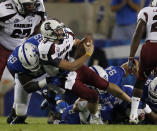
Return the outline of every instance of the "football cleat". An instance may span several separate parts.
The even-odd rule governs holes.
[[[16,116],[15,109],[14,111],[13,107],[10,113],[7,118],[7,123],[9,124],[13,121]]]
[[[93,115],[91,115],[89,123],[92,124],[98,124],[96,125],[100,124],[103,125],[101,124],[105,124],[104,123],[101,118],[100,112],[98,110],[97,113]]]
[[[138,124],[139,123],[138,116],[139,115],[131,114],[130,113],[129,123],[132,124]]]
[[[90,112],[88,111],[84,112],[79,112],[80,122],[83,124],[89,124]]]
[[[16,116],[14,120],[10,123],[11,125],[16,124],[27,124],[25,121],[27,117],[28,116]]]

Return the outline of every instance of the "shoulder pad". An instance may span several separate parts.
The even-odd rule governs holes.
[[[43,1],[44,0],[39,0],[37,1],[38,7],[37,8],[37,12],[45,12],[45,7]]]
[[[17,12],[13,3],[11,3],[13,2],[9,0],[5,0],[5,1],[0,3],[0,18],[13,14],[17,13]]]

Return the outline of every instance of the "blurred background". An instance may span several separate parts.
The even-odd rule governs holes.
[[[64,22],[66,26],[70,28],[76,35],[76,37],[81,39],[86,36],[90,37],[94,40],[95,48],[94,54],[91,58],[86,64],[90,66],[91,65],[99,65],[105,68],[105,67],[113,65],[118,65],[118,66],[127,61],[128,56],[130,47],[132,34],[129,36],[125,36],[125,33],[131,33],[131,30],[135,31],[134,30],[136,23],[137,14],[140,9],[146,6],[149,6],[151,0],[44,0],[46,10],[48,17],[54,17],[59,19]],[[11,109],[13,101],[14,81],[9,73],[6,68],[0,83],[0,115],[8,115]],[[41,95],[34,93],[31,100],[29,107],[28,114],[32,116],[46,116],[48,112],[40,110],[40,105],[43,99]],[[117,11],[115,10],[116,4],[125,1],[134,2],[133,7],[131,7],[127,4]],[[133,76],[130,76],[124,79],[125,84],[133,84],[135,80]],[[138,58],[141,45],[144,40],[144,36],[141,42],[140,47],[137,52],[136,57]]]

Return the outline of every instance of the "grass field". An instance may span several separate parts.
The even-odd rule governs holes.
[[[47,118],[28,117],[27,122],[30,124],[20,125],[10,125],[6,124],[6,117],[0,117],[0,131],[157,131],[157,126],[149,125],[51,125],[47,124]]]

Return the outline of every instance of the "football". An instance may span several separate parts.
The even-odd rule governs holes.
[[[84,43],[88,46],[90,46],[91,43],[89,42],[92,40],[87,37],[86,37],[84,38],[78,43],[76,51],[76,58],[78,58],[85,54],[86,52],[84,47]]]

